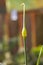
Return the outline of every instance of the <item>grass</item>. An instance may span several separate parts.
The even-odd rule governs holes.
[[[32,48],[31,51],[32,52],[36,55],[35,56],[39,57],[37,59],[36,65],[39,65],[40,63],[41,56],[43,56],[43,45],[39,46],[35,48]]]
[[[36,65],[39,65],[40,61],[41,53],[42,55],[43,45],[40,50],[39,54]]]

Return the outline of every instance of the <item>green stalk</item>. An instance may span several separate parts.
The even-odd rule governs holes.
[[[25,65],[27,65],[27,58],[26,47],[26,42],[27,32],[25,24],[26,24],[25,21],[25,3],[20,4],[23,6],[23,24],[22,35],[24,43],[24,49],[25,61]]]
[[[25,65],[27,65],[27,55],[26,44],[26,38],[24,38],[24,49],[25,47],[24,51],[25,61]]]
[[[36,65],[39,65],[40,61],[40,58],[42,53],[43,45],[40,50],[39,54]]]

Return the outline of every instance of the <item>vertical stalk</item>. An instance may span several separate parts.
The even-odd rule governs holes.
[[[24,49],[25,47],[24,51],[25,61],[25,65],[27,65],[27,57],[26,46],[26,38],[24,38]]]
[[[25,25],[25,4],[24,3],[20,4],[23,6],[23,24],[22,35],[24,43],[24,51],[25,61],[25,65],[27,65],[27,58],[26,47],[26,39],[27,33]]]

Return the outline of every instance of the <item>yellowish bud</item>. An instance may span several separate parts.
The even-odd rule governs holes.
[[[27,35],[27,32],[25,26],[22,30],[22,36],[24,39]]]

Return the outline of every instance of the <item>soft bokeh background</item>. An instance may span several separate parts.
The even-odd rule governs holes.
[[[27,52],[26,50],[27,54],[27,65],[35,65],[37,60],[38,55],[41,47],[42,44],[43,46],[43,0],[0,0],[0,63],[4,63],[6,65],[19,65],[23,64],[24,65],[25,63],[24,48],[23,38],[21,32],[22,32],[23,20],[23,15],[22,6],[20,6],[21,3],[25,3],[26,8],[25,13],[26,14],[25,18],[27,33],[26,42],[26,46]],[[18,17],[13,20],[11,18],[12,15],[11,14],[14,9],[15,13],[15,14],[13,15]],[[41,63],[40,61],[41,65],[43,65],[43,55],[41,58]]]

